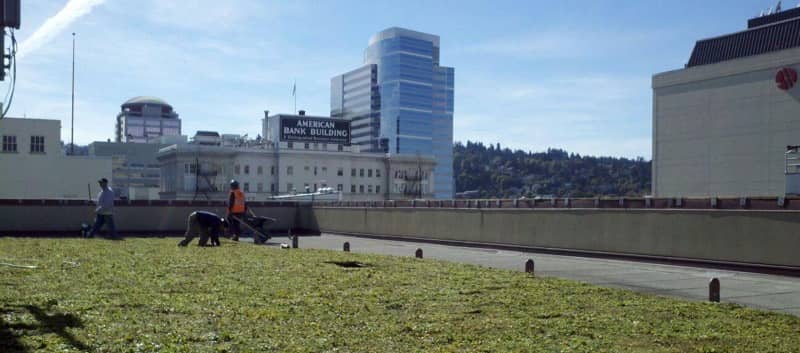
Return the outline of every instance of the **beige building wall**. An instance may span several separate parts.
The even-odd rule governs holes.
[[[800,86],[786,91],[777,88],[774,77],[779,69],[787,67],[800,71],[800,48],[782,51],[657,74],[653,78],[653,143],[652,192],[655,197],[704,196],[780,196],[784,194],[784,153],[787,145],[800,145]]]
[[[60,138],[60,120],[4,118],[0,120],[0,143],[4,140],[3,136],[14,136],[16,141],[16,151],[10,151],[8,147],[0,149],[0,198],[19,199],[87,199],[91,189],[92,199],[99,192],[98,179],[104,177],[110,180],[113,189],[112,170],[112,161],[110,157],[66,156],[62,153]],[[32,151],[32,137],[44,138],[43,151]]]

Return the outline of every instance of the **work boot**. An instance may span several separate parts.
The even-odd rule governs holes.
[[[185,239],[181,241],[178,244],[179,247],[186,247],[188,245],[188,241]]]

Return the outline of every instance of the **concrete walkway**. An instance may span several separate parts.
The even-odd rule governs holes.
[[[299,248],[328,249],[342,251],[343,243],[350,242],[351,252],[405,256],[413,256],[417,248],[423,249],[425,258],[472,264],[495,268],[510,269],[523,271],[525,261],[530,258],[534,259],[536,275],[549,276],[582,281],[602,286],[621,288],[642,292],[700,301],[707,300],[709,279],[718,277],[721,284],[721,301],[735,303],[755,308],[787,313],[800,316],[800,278],[732,271],[604,259],[531,253],[512,251],[440,245],[436,244],[372,239],[328,234],[317,236],[299,237]],[[270,240],[270,245],[277,245],[281,242],[288,242],[287,238],[278,237]]]

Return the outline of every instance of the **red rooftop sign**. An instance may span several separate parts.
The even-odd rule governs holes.
[[[794,69],[786,67],[788,68],[783,68],[778,71],[776,75],[775,80],[777,87],[782,90],[789,90],[794,86],[797,81],[798,77],[797,73]]]

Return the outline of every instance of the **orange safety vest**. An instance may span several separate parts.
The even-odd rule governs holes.
[[[243,213],[246,211],[245,204],[245,195],[240,189],[236,189],[231,191],[234,196],[234,200],[233,205],[228,206],[231,213]]]

